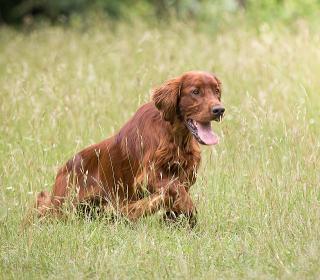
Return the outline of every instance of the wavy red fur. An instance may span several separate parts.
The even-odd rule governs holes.
[[[78,153],[63,166],[58,172],[52,193],[42,192],[38,195],[36,206],[41,216],[50,213],[60,213],[65,199],[71,199],[73,205],[90,201],[97,201],[102,205],[111,205],[122,214],[133,220],[145,215],[151,214],[162,208],[166,211],[178,215],[183,213],[189,217],[194,217],[195,207],[189,194],[189,190],[196,180],[196,175],[200,162],[200,146],[184,124],[184,119],[191,114],[198,119],[209,119],[209,112],[206,106],[213,106],[220,103],[220,96],[210,93],[221,87],[220,82],[214,75],[204,72],[188,72],[167,82],[153,91],[152,101],[140,107],[134,115],[120,130],[117,134],[99,143],[88,147]],[[204,93],[202,101],[192,102],[192,97],[188,92],[192,86],[202,87]]]

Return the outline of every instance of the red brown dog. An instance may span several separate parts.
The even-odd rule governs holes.
[[[38,194],[36,206],[41,217],[49,212],[59,213],[65,200],[71,198],[73,205],[89,202],[96,202],[104,206],[110,205],[131,220],[135,220],[142,216],[154,213],[162,208],[168,213],[183,214],[193,219],[195,213],[195,207],[189,194],[189,189],[195,182],[200,160],[200,151],[199,144],[206,145],[214,145],[218,143],[218,138],[211,129],[211,120],[221,120],[225,110],[221,103],[221,82],[212,73],[192,71],[170,80],[153,91],[152,102],[143,105],[134,115],[120,130],[117,134],[99,143],[88,147],[78,153],[63,166],[58,172],[52,193],[44,192]]]

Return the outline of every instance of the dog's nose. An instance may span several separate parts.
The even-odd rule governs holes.
[[[212,112],[215,118],[222,117],[225,111],[225,108],[219,105],[220,106],[215,106],[212,108]]]

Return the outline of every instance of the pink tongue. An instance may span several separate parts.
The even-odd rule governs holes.
[[[219,143],[219,139],[217,135],[211,130],[211,124],[210,122],[206,123],[195,122],[196,126],[198,130],[198,135],[201,140],[207,145],[215,145]]]

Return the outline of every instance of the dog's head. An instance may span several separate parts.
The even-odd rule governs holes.
[[[225,110],[221,103],[221,83],[216,76],[210,73],[197,71],[193,71],[185,73],[179,77],[170,80],[154,90],[152,98],[157,108],[162,114],[163,118],[171,123],[179,123],[187,127],[200,144],[211,145],[217,144],[219,140],[217,135],[211,130],[211,120],[220,121],[223,116]]]

